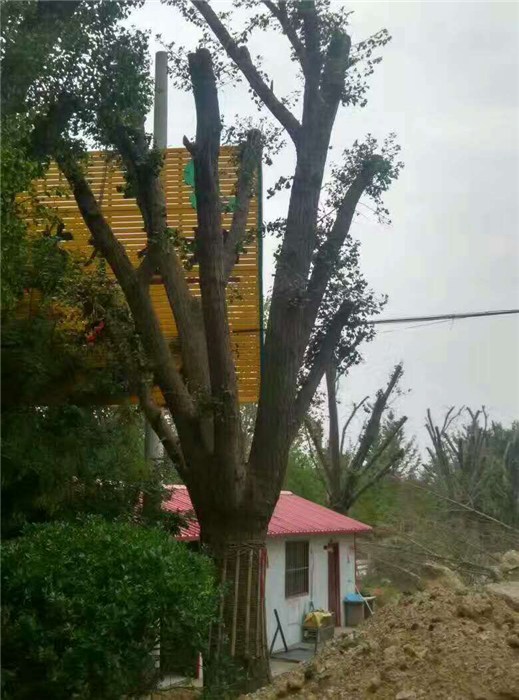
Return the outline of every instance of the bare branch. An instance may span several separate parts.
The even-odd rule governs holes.
[[[287,3],[283,0],[277,2],[269,0],[262,0],[271,13],[278,21],[284,33],[287,37],[299,60],[304,73],[306,72],[306,57],[305,48],[294,27],[287,13]]]
[[[140,285],[137,274],[122,245],[117,239],[105,219],[86,179],[79,166],[70,158],[57,153],[57,161],[71,188],[80,211],[97,247],[109,263],[126,297],[143,344],[153,365],[161,389],[167,403],[180,426],[188,427],[195,412],[192,400],[184,384],[179,372],[175,369],[168,345],[161,331],[148,291]]]
[[[138,270],[139,281],[144,284],[149,284],[156,271],[160,273],[177,328],[179,336],[183,370],[189,381],[190,389],[197,392],[201,395],[209,390],[208,358],[199,300],[191,294],[181,260],[166,235],[167,227],[167,209],[165,196],[161,175],[150,167],[152,153],[149,149],[143,124],[138,128],[130,131],[126,125],[120,121],[113,124],[113,116],[108,122],[109,126],[107,130],[122,159],[129,176],[136,188],[137,202],[143,218],[148,242],[145,257]]]
[[[299,135],[300,125],[298,121],[288,109],[275,95],[252,62],[248,49],[244,46],[238,46],[215,12],[206,0],[191,0],[195,7],[204,18],[211,29],[228,55],[240,69],[250,86],[270,111],[286,130],[296,144]]]
[[[382,415],[386,408],[389,397],[400,378],[403,372],[401,364],[397,364],[390,378],[388,385],[385,390],[378,393],[372,412],[362,436],[359,446],[350,464],[350,468],[352,472],[360,471],[369,452],[372,446],[375,442],[379,434]]]
[[[241,441],[242,437],[238,398],[238,390],[228,318],[226,294],[226,279],[224,275],[224,249],[218,167],[221,125],[216,82],[210,54],[207,49],[199,49],[194,53],[189,54],[189,66],[193,87],[197,117],[196,143],[194,150],[195,190],[197,201],[197,227],[195,238],[200,270],[200,283],[203,317],[206,335],[212,399],[217,407],[214,413],[214,446],[217,457],[234,473],[243,473]]]
[[[227,240],[225,243],[224,276],[227,283],[239,255],[239,248],[246,236],[247,232],[246,228],[250,205],[253,194],[254,180],[261,163],[261,133],[257,130],[251,130],[248,134],[245,142],[241,148],[240,164],[236,189],[236,206]]]
[[[417,481],[407,480],[406,483],[417,489],[427,492],[441,500],[448,502],[460,507],[461,509],[472,512],[485,519],[495,523],[512,532],[519,534],[519,529],[505,523],[483,512],[437,492],[416,482]]]
[[[340,451],[341,455],[344,454],[344,445],[346,433],[349,426],[354,417],[358,411],[365,403],[369,398],[369,396],[365,396],[358,404],[354,404],[353,409],[345,423],[342,429],[341,439],[340,446]]]
[[[311,438],[305,426],[304,433],[310,456],[311,459],[315,468],[319,469],[320,464]]]

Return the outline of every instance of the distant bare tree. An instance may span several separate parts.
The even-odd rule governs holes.
[[[323,444],[324,428],[322,421],[310,415],[305,419],[305,427],[316,465],[323,477],[327,489],[330,506],[338,512],[347,513],[358,498],[387,474],[400,470],[405,462],[412,461],[416,458],[416,451],[412,443],[403,444],[403,428],[407,419],[406,415],[396,419],[389,409],[388,405],[390,398],[396,391],[403,372],[402,364],[397,364],[393,371],[386,388],[378,391],[374,403],[370,406],[368,395],[353,406],[353,410],[340,430],[339,424],[337,398],[337,370],[335,365],[329,366],[326,373],[329,427],[327,445]],[[362,407],[369,415],[363,426],[358,440],[353,450],[346,449],[345,444],[348,430],[355,416]]]
[[[435,424],[430,410],[427,411],[426,427],[432,445],[428,447],[429,461],[423,465],[427,480],[433,485],[436,491],[461,504],[498,517],[512,524],[519,522],[519,426],[516,422],[508,429],[495,422],[490,423],[485,406],[476,411],[463,407],[457,411],[452,407],[447,411],[441,426]],[[461,428],[456,427],[463,415],[469,419]]]

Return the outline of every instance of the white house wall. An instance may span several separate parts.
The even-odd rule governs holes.
[[[315,609],[328,609],[328,551],[324,548],[331,542],[339,542],[340,574],[340,601],[348,593],[355,592],[355,547],[353,535],[333,536],[295,537],[289,540],[309,541],[309,594],[285,598],[285,538],[269,538],[267,543],[268,563],[266,578],[266,607],[267,639],[270,647],[276,628],[274,609],[278,611],[286,641],[289,646],[300,642],[303,618],[309,612],[311,601]],[[273,651],[281,650],[283,645],[279,632]],[[341,608],[341,619],[337,624],[342,625],[343,611]]]

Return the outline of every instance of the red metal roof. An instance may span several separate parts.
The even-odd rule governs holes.
[[[366,532],[370,531],[371,527],[360,522],[298,496],[289,491],[282,491],[277,503],[268,528],[268,537],[280,537],[301,535],[336,534],[346,534]],[[199,536],[199,526],[195,516],[189,495],[185,486],[176,485],[170,487],[170,498],[162,504],[165,511],[176,512],[193,516],[187,527],[181,529],[179,540],[197,540]]]

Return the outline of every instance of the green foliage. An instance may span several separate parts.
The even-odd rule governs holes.
[[[311,501],[324,505],[327,503],[327,498],[326,489],[322,479],[309,454],[296,445],[290,451],[284,488],[291,491],[296,494]]]
[[[0,51],[2,73],[1,96],[1,203],[2,237],[1,286],[3,312],[12,308],[21,297],[24,287],[29,286],[27,278],[31,255],[27,249],[27,219],[42,212],[31,189],[31,181],[43,174],[49,155],[44,146],[50,135],[33,128],[43,116],[52,108],[58,95],[75,93],[82,98],[76,105],[93,125],[82,134],[95,139],[99,115],[96,111],[100,76],[111,83],[110,100],[127,115],[136,107],[142,111],[149,103],[149,83],[144,38],[138,31],[130,35],[118,27],[118,22],[139,4],[139,0],[106,3],[70,0],[66,2],[27,0],[23,2],[3,0]],[[140,73],[128,59],[132,51],[141,51]],[[77,123],[70,128],[79,147],[84,148],[82,140],[77,137]],[[118,70],[107,70],[116,59]]]
[[[2,359],[3,405],[44,404],[66,401],[108,403],[110,398],[119,399],[129,393],[129,378],[137,366],[146,371],[140,344],[119,287],[107,276],[102,263],[86,269],[82,262],[60,249],[59,244],[37,238],[29,247],[33,259],[42,261],[40,265],[33,268],[31,301],[17,308],[15,313],[5,313],[2,319]]]
[[[352,507],[349,513],[352,517],[375,527],[403,528],[417,517],[426,517],[438,511],[438,501],[428,493],[416,488],[413,476],[408,475],[397,477],[391,475],[383,478],[362,494]]]
[[[65,405],[45,408],[24,406],[2,412],[2,530],[4,538],[17,534],[26,523],[53,520],[73,520],[78,513],[97,513],[111,519],[118,517],[134,517],[141,491],[147,489],[163,475],[152,475],[143,455],[142,419],[137,409],[128,407],[113,408],[94,408]]]
[[[489,433],[487,446],[495,466],[496,479],[492,480],[491,512],[500,513],[501,519],[514,526],[519,526],[519,421],[514,421],[508,429],[499,423],[493,422]]]
[[[40,172],[38,164],[27,157],[26,139],[28,127],[27,121],[19,117],[8,119],[2,118],[1,126],[2,130],[0,172],[0,212],[2,225],[1,248],[1,290],[2,306],[4,310],[11,309],[22,295],[26,280],[27,256],[27,226],[23,218],[23,212],[31,198],[30,183]],[[21,200],[16,197],[23,192],[28,192]]]
[[[353,505],[349,512],[352,517],[366,523],[368,523],[372,526],[385,525],[392,522],[400,510],[401,500],[401,488],[399,483],[393,479],[389,478],[383,478],[382,480],[374,484],[369,490],[365,491]]]
[[[7,543],[2,550],[2,604],[3,624],[2,675],[3,697],[7,700],[33,700],[37,698],[110,700],[151,689],[156,677],[152,652],[158,643],[160,623],[181,637],[184,645],[200,651],[204,648],[217,601],[212,564],[204,556],[190,552],[184,545],[176,542],[164,531],[90,518],[76,524],[57,523],[31,527],[21,537]]]

